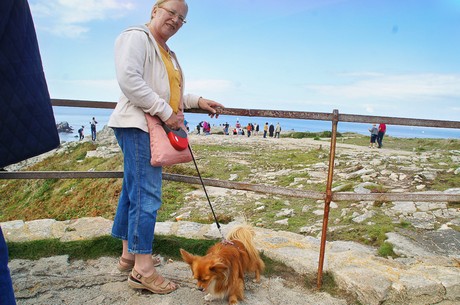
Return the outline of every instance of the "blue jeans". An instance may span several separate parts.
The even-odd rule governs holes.
[[[124,174],[122,188],[112,229],[112,235],[113,237],[128,241],[128,252],[135,254],[148,254],[152,253],[152,245],[154,237],[154,231],[156,222],[157,212],[161,206],[162,176],[162,168],[150,166],[150,145],[149,134],[137,128],[114,128],[115,135],[123,153],[124,157]]]
[[[16,304],[12,282],[8,265],[8,251],[7,246],[0,226],[0,305],[14,305]]]
[[[93,141],[97,140],[96,139],[96,134],[97,136],[96,132],[96,128],[95,124],[93,128],[93,124],[91,127],[92,142]]]

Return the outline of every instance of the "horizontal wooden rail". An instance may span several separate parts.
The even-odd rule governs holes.
[[[347,114],[338,114],[338,122],[345,122],[368,123],[384,123],[393,125],[412,126],[442,128],[449,128],[460,129],[460,121],[435,120],[408,118],[404,118],[381,116],[374,116]],[[313,120],[332,121],[334,118],[333,113],[309,112],[274,110],[248,109],[231,108],[219,109],[219,114],[239,116],[258,117],[270,117],[281,118],[300,119]],[[55,106],[81,107],[86,108],[101,108],[110,109],[115,108],[116,102],[85,101],[78,100],[52,99],[52,105]],[[207,113],[200,109],[186,109],[185,112],[196,113]]]
[[[360,194],[348,192],[334,192],[332,195],[332,200],[339,201],[416,201],[443,202],[460,202],[460,194],[428,193],[419,192],[413,193],[380,193]],[[224,188],[249,191],[277,195],[283,195],[292,197],[325,200],[325,194],[321,192],[287,188],[268,185],[245,183],[204,178],[203,181],[206,186],[210,186]],[[4,171],[0,173],[0,179],[88,179],[111,178],[123,178],[123,172],[119,171],[93,171],[89,172],[41,171],[8,172]],[[201,183],[198,177],[177,174],[163,173],[164,180],[200,185]]]

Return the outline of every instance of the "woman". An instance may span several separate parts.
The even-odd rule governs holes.
[[[146,289],[159,294],[169,293],[177,289],[177,285],[158,274],[154,265],[159,263],[152,258],[152,248],[157,212],[161,205],[162,168],[150,166],[150,152],[148,128],[144,114],[156,115],[173,130],[179,128],[182,119],[176,114],[183,108],[200,108],[209,112],[211,117],[217,116],[216,108],[224,106],[216,102],[193,95],[183,95],[184,82],[181,68],[174,53],[168,48],[167,41],[184,25],[188,9],[186,2],[182,0],[159,0],[153,7],[148,24],[127,29],[117,39],[115,45],[115,59],[117,79],[122,92],[119,102],[109,120],[108,126],[112,127],[124,156],[124,175],[122,187],[111,235],[122,240],[123,250],[117,267],[123,271],[132,270],[128,278],[128,285],[135,289]]]

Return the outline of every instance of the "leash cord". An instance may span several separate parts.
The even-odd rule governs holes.
[[[221,227],[219,223],[215,213],[209,197],[204,183],[201,175],[196,162],[193,152],[189,143],[188,146],[190,152],[197,172],[207,199],[209,205],[211,210],[216,224],[219,231],[221,235],[223,240],[225,240],[225,239],[221,230]]]

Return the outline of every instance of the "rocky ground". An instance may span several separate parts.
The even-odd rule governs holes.
[[[393,233],[391,239],[398,251],[406,255],[396,259],[377,257],[375,249],[352,242],[335,241],[327,243],[324,271],[334,278],[337,286],[343,291],[335,296],[304,287],[305,276],[316,279],[319,254],[320,239],[289,232],[256,228],[255,244],[257,248],[267,256],[292,268],[295,272],[272,277],[264,276],[260,284],[251,283],[251,277],[246,279],[246,300],[241,303],[250,305],[259,304],[367,304],[371,305],[390,304],[425,304],[452,305],[460,302],[460,279],[459,260],[448,255],[440,255],[414,241]],[[18,304],[161,304],[179,305],[225,304],[225,301],[204,302],[202,292],[196,291],[189,267],[183,262],[164,259],[159,271],[179,284],[182,288],[166,297],[136,292],[127,287],[125,275],[116,270],[116,258],[104,257],[94,260],[70,260],[67,255],[43,258],[36,261],[16,259],[9,263]],[[8,241],[55,239],[65,242],[109,235],[113,221],[98,217],[64,221],[58,221],[50,219],[29,221],[11,221],[0,224]],[[219,239],[220,234],[215,225],[209,225],[181,221],[156,223],[156,235],[171,235],[199,239],[206,238]],[[221,227],[224,234],[238,221]],[[460,246],[457,238],[457,245],[451,243],[452,251],[457,253]]]
[[[49,304],[128,304],[197,305],[208,304],[223,305],[229,302],[218,300],[211,302],[204,301],[204,293],[195,288],[195,284],[190,274],[190,269],[185,263],[179,262],[164,263],[158,270],[165,276],[181,286],[177,291],[167,295],[157,295],[130,289],[126,283],[127,275],[120,273],[115,267],[117,259],[105,257],[96,260],[86,261],[69,261],[67,256],[59,256],[33,261],[15,260],[12,264],[12,272],[22,274],[14,277],[14,284],[17,290],[16,295],[17,303],[22,305]],[[271,304],[288,305],[306,304],[345,305],[345,300],[332,297],[328,293],[312,292],[300,286],[293,286],[280,278],[269,278],[263,277],[260,284],[253,283],[250,279],[246,280],[246,298],[242,304],[265,305]],[[53,272],[48,268],[53,265]],[[23,272],[26,267],[30,272]]]
[[[454,274],[459,274],[460,258],[460,209],[458,203],[401,201],[397,202],[387,202],[377,206],[373,202],[357,201],[344,206],[340,203],[331,203],[331,209],[339,211],[329,222],[329,232],[343,229],[343,219],[349,218],[353,219],[348,228],[353,229],[353,224],[373,225],[372,217],[381,212],[397,223],[406,222],[413,228],[387,234],[388,241],[394,245],[394,252],[400,257],[395,261],[389,260],[386,268],[379,268],[368,264],[364,267],[359,264],[353,270],[353,263],[341,274],[336,274],[341,281],[340,285],[351,291],[360,292],[364,283],[359,283],[352,274],[372,274],[382,272],[386,287],[388,278],[393,278],[395,270],[391,265],[395,264],[403,271],[405,267],[409,274],[397,274],[398,281],[390,281],[391,290],[377,291],[383,282],[369,283],[375,277],[367,277],[369,284],[377,290],[370,299],[357,295],[360,300],[372,300],[372,304],[383,303],[387,297],[386,304],[404,304],[410,297],[402,300],[398,303],[396,299],[389,300],[388,291],[406,291],[408,296],[426,295],[415,300],[417,304],[453,304],[460,301],[460,277]],[[366,147],[341,143],[339,138],[337,145],[335,172],[335,190],[339,191],[346,186],[356,193],[370,193],[373,186],[381,187],[390,192],[425,191],[442,175],[447,174],[454,176],[460,174],[460,151],[433,151],[421,152],[386,149],[370,149]],[[308,177],[296,178],[288,187],[301,189],[306,186],[325,185],[327,174],[327,157],[329,149],[329,142],[310,139],[271,138],[215,135],[207,136],[190,135],[190,143],[232,145],[238,144],[273,149],[287,149],[316,150],[323,155],[320,162],[302,165],[298,167],[281,169],[274,167],[263,171],[253,170],[248,178],[251,181],[258,181],[275,184],[278,179],[299,171],[308,171]],[[255,209],[264,210],[264,200],[271,197],[265,194],[208,187],[207,190],[211,197],[216,210],[232,218],[240,215],[241,210],[250,205]],[[208,213],[209,208],[202,191],[198,189],[185,195],[187,203],[170,216],[186,220],[195,212]],[[306,218],[309,214],[319,216],[293,233],[309,237],[319,238],[321,233],[323,202],[318,200],[315,205],[305,205],[300,212]],[[98,148],[92,152],[88,152],[88,156],[106,158],[120,152],[109,130],[103,130],[98,135]],[[289,200],[285,200],[285,208],[281,209],[274,219],[261,219],[255,224],[261,227],[268,227],[267,222],[272,221],[276,223],[275,230],[287,230],[289,223],[299,212],[292,208]],[[252,159],[232,152],[221,156],[236,164],[248,164]],[[451,274],[444,281],[438,278],[430,279],[426,270],[440,270],[447,267],[446,275]],[[15,170],[37,161],[29,160],[6,169]],[[460,188],[451,187],[438,192],[460,194]],[[123,299],[122,303],[144,303],[141,299]],[[291,304],[315,304],[315,301],[310,302],[295,301]],[[196,304],[194,303],[175,303],[171,301],[160,304]],[[422,276],[414,270],[426,268]],[[230,180],[237,180],[239,176],[230,174]],[[72,304],[86,304],[83,302],[67,301]],[[59,150],[67,149],[69,144],[65,144]],[[112,283],[107,286],[110,291],[112,285],[119,285]],[[253,300],[247,304],[260,304]],[[448,291],[443,298],[441,291]],[[369,260],[380,261],[382,257]],[[276,294],[283,293],[273,288]],[[279,304],[274,302],[261,304]]]

